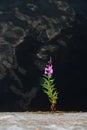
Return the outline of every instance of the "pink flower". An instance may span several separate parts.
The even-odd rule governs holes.
[[[52,60],[51,56],[49,62],[48,60],[48,65],[46,65],[45,70],[45,74],[47,74],[51,76],[52,76],[53,72],[53,70],[52,66],[53,68],[52,64]]]

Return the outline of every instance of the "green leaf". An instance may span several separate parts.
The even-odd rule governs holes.
[[[48,75],[43,75],[43,81],[44,81],[42,85],[41,83],[43,90],[43,91],[46,95],[47,94],[48,97],[50,102],[52,103],[56,103],[56,101],[58,98],[58,93],[55,87],[54,80],[53,78],[52,80],[52,77]]]

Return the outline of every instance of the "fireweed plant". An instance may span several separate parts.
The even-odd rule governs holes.
[[[54,80],[52,77],[53,73],[53,67],[52,63],[52,59],[50,56],[50,60],[49,60],[47,65],[46,66],[44,70],[43,80],[42,87],[44,93],[47,94],[49,100],[51,104],[50,107],[52,111],[55,111],[56,109],[56,105],[58,97],[58,93],[55,87]]]

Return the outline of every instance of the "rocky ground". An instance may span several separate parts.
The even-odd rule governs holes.
[[[13,113],[7,112],[2,112],[4,113],[0,113],[0,130],[87,130],[87,113],[85,112],[67,113],[63,112],[55,113],[44,113],[38,112],[40,113],[34,112],[11,112]]]

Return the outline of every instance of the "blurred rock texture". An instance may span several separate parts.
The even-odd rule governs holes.
[[[87,53],[86,49],[87,45],[87,17],[83,16],[72,7],[69,0],[32,0],[34,1],[28,0],[16,0],[10,1],[2,0],[0,6],[0,111],[23,111],[31,109],[48,109],[49,104],[46,96],[42,93],[40,84],[42,81],[43,69],[51,55],[53,59],[54,71],[54,76],[57,88],[60,94],[59,97],[58,109],[64,109],[66,110],[71,108],[77,110],[81,109],[82,110],[86,110],[86,106],[87,104],[85,100],[87,99],[86,92],[87,89],[86,86],[87,85],[85,76],[87,63],[86,62],[86,57]]]

